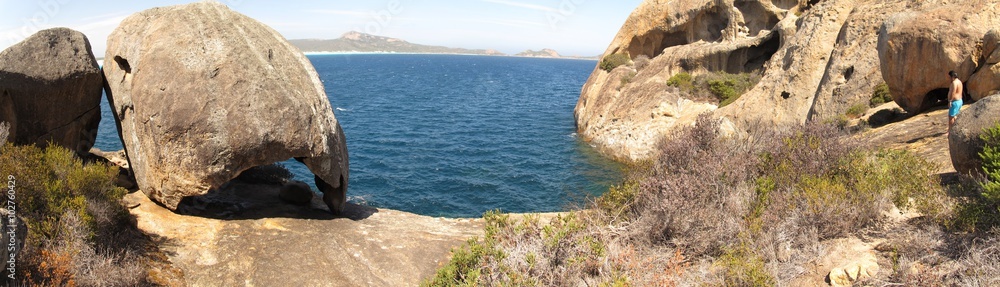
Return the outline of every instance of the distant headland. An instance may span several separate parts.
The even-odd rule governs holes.
[[[500,56],[511,56],[493,49],[470,49],[418,44],[395,38],[374,35],[353,31],[343,34],[339,39],[294,39],[288,41],[305,53],[402,53],[425,54],[458,54]],[[597,60],[599,56],[586,57],[570,56],[563,56],[551,49],[543,49],[539,51],[528,50],[512,56],[527,57],[584,59]]]

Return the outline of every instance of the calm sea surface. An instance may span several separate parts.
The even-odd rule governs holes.
[[[597,155],[591,147],[576,137],[572,112],[581,88],[595,65],[595,61],[451,55],[380,55],[315,55],[309,56],[325,85],[327,94],[347,137],[351,168],[348,196],[351,202],[433,216],[477,217],[487,210],[500,209],[506,212],[538,212],[559,211],[585,203],[588,196],[598,195],[620,178],[619,166]],[[110,111],[105,102],[97,147],[103,150],[120,150],[121,146]],[[312,184],[312,176],[304,166],[294,161],[287,161],[283,164],[296,175],[296,179]]]

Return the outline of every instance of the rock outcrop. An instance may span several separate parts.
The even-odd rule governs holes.
[[[696,75],[708,72],[758,72],[777,50],[780,44],[778,33],[773,30],[783,16],[796,9],[804,2],[784,1],[777,6],[769,1],[715,1],[705,0],[683,1],[659,1],[649,0],[644,2],[633,12],[603,55],[624,54],[633,59],[644,57],[652,59],[643,67],[627,65],[608,71],[596,68],[583,88],[575,110],[576,121],[579,134],[613,157],[636,160],[647,157],[658,139],[675,128],[692,124],[699,114],[716,110],[718,102],[694,97],[681,90],[666,87],[665,81],[678,72],[689,72]]]
[[[665,1],[647,0],[636,8],[604,54],[627,54],[633,60],[642,55],[651,59],[646,65],[623,65],[611,71],[596,68],[582,91],[575,112],[579,134],[610,156],[633,160],[646,158],[659,138],[693,122],[695,113],[709,112],[734,129],[763,124],[781,128],[811,121],[829,121],[842,116],[852,106],[868,104],[875,87],[883,81],[887,83],[897,103],[911,115],[935,104],[929,97],[947,90],[947,70],[955,70],[968,81],[967,89],[975,100],[1000,91],[1000,68],[994,64],[1000,61],[1000,32],[986,33],[1000,22],[997,1],[979,1],[968,4],[957,4],[950,1],[858,0],[802,1],[729,1],[687,0]],[[757,73],[762,80],[732,104],[716,109],[717,100],[694,98],[663,83],[681,71],[697,76],[708,72]]]
[[[954,69],[963,81],[976,78],[967,88],[978,99],[996,88],[987,82],[999,80],[985,57],[992,56],[992,51],[984,54],[984,45],[995,49],[995,35],[992,36],[994,43],[983,45],[983,40],[989,30],[1000,25],[1000,7],[996,7],[1000,1],[973,1],[968,3],[957,3],[945,5],[928,5],[924,2],[925,10],[911,9],[907,12],[894,15],[881,28],[878,45],[882,74],[889,87],[895,101],[908,112],[917,113],[925,110],[939,101],[946,100],[949,80],[947,72]],[[990,59],[995,63],[998,59]]]
[[[990,128],[1000,123],[1000,97],[987,97],[971,105],[962,111],[958,117],[953,127],[951,132],[948,136],[951,161],[956,170],[962,174],[982,174],[982,163],[978,155],[983,150],[984,142],[979,138],[984,129]]]
[[[308,59],[274,30],[215,1],[191,4],[151,9],[128,16],[109,37],[104,72],[107,82],[108,95],[131,166],[139,187],[155,200],[174,210],[184,197],[204,194],[232,179],[246,169],[292,158],[300,159],[315,175],[316,184],[324,194],[323,199],[333,213],[343,211],[348,183],[348,157],[344,134],[334,115],[322,83]]]
[[[0,122],[10,123],[9,140],[16,144],[33,144],[44,146],[51,142],[82,154],[86,153],[94,144],[101,116],[99,107],[102,87],[102,75],[87,37],[80,32],[65,28],[55,28],[40,31],[0,53]]]
[[[716,114],[744,126],[763,124],[781,126],[804,124],[817,97],[816,93],[826,72],[831,52],[835,48],[838,36],[854,5],[852,0],[821,1],[799,17],[792,15],[786,16],[775,28],[782,37],[781,46],[776,53],[765,65],[763,75],[759,84],[747,92],[731,105],[719,110]]]
[[[1000,92],[1000,62],[1000,31],[994,29],[989,31],[984,37],[982,55],[983,61],[979,70],[970,77],[967,83],[967,89],[972,99],[977,100],[996,94]]]

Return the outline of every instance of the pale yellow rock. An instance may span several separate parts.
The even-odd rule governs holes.
[[[451,248],[457,247],[470,238],[483,235],[481,219],[449,219],[428,217],[403,212],[352,205],[348,205],[344,218],[335,217],[327,212],[320,199],[314,198],[307,208],[278,200],[278,187],[249,185],[240,183],[180,205],[177,210],[193,215],[181,215],[153,202],[140,191],[127,195],[124,202],[136,206],[129,211],[136,218],[139,229],[159,240],[159,247],[167,255],[172,266],[182,271],[186,286],[417,286],[423,279],[433,275],[437,267],[447,262]],[[308,274],[308,276],[289,276],[289,274]]]
[[[609,72],[596,68],[583,88],[575,111],[578,133],[604,153],[620,159],[637,160],[651,156],[653,146],[664,136],[675,130],[692,125],[701,113],[709,113],[717,109],[718,100],[693,98],[689,93],[666,85],[666,81],[679,72],[686,71],[696,76],[709,71],[723,71],[734,73],[759,70],[780,45],[779,35],[772,30],[779,21],[806,1],[781,1],[777,5],[769,1],[742,1],[736,6],[732,0],[692,0],[676,1],[646,0],[633,12],[603,55],[625,54],[633,59],[639,56],[651,57],[649,63],[639,71],[627,65]],[[629,76],[632,81],[621,81]]]

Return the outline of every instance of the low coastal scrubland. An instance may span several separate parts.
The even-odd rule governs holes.
[[[760,129],[741,136],[720,136],[718,123],[703,115],[696,124],[659,142],[659,157],[631,165],[624,180],[582,210],[562,215],[546,223],[532,216],[517,220],[500,212],[486,213],[486,234],[455,250],[452,260],[438,271],[437,276],[424,282],[425,286],[555,286],[576,285],[599,286],[769,286],[794,284],[837,238],[860,238],[875,244],[881,271],[857,284],[921,286],[938,285],[988,286],[1000,276],[1000,251],[997,183],[1000,179],[998,149],[989,147],[983,152],[988,178],[965,178],[943,182],[934,165],[910,152],[869,146],[830,124],[812,124],[782,133]],[[987,146],[999,147],[1000,141],[990,138]]]

